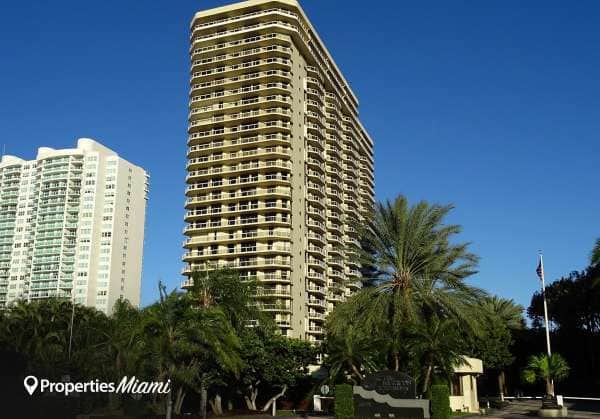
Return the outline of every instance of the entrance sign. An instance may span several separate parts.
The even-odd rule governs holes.
[[[430,405],[429,400],[416,399],[416,384],[414,379],[407,374],[393,371],[381,371],[368,376],[363,381],[361,386],[353,386],[355,416],[366,418],[383,418],[426,419],[430,419]]]

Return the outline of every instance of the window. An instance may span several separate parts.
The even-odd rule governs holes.
[[[451,378],[451,395],[454,396],[462,396],[463,394],[462,381],[462,376],[457,374],[453,374]]]

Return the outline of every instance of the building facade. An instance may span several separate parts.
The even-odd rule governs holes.
[[[358,101],[298,3],[292,0],[252,0],[196,13],[191,24],[191,78],[187,172],[184,274],[188,277],[183,286],[190,285],[193,271],[226,267],[237,269],[243,278],[254,278],[260,283],[256,304],[272,314],[285,335],[315,341],[322,339],[324,318],[333,306],[358,287],[359,266],[352,248],[358,244],[352,221],[363,219],[374,203],[373,143],[358,119]]]
[[[51,297],[65,297],[108,313],[117,299],[124,298],[139,306],[145,214],[148,189],[148,177],[145,171],[121,158],[113,151],[90,139],[78,139],[77,148],[57,150],[45,147],[39,148],[36,160],[27,161],[13,156],[3,156],[0,165],[0,308],[20,299],[31,301]]]

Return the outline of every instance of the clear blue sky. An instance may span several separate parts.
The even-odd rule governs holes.
[[[473,250],[483,257],[474,284],[527,305],[538,284],[535,274],[537,249],[544,249],[548,280],[584,267],[595,237],[600,236],[600,3],[595,1],[371,1],[367,10],[362,1],[305,0],[302,5],[360,99],[362,119],[375,141],[377,199],[386,199],[403,192],[413,201],[423,199],[457,206],[450,220],[465,226],[461,239],[473,242]],[[223,1],[154,1],[107,0],[101,1],[5,1],[0,16],[0,143],[6,143],[7,153],[32,158],[38,146],[69,147],[81,136],[94,137],[151,173],[151,191],[148,211],[142,298],[145,305],[155,299],[157,278],[174,287],[179,284],[181,266],[187,112],[189,21],[196,10],[228,3]]]

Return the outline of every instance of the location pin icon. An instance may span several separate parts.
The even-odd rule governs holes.
[[[24,380],[24,386],[28,393],[31,395],[34,393],[38,385],[38,379],[34,376],[26,376]]]

